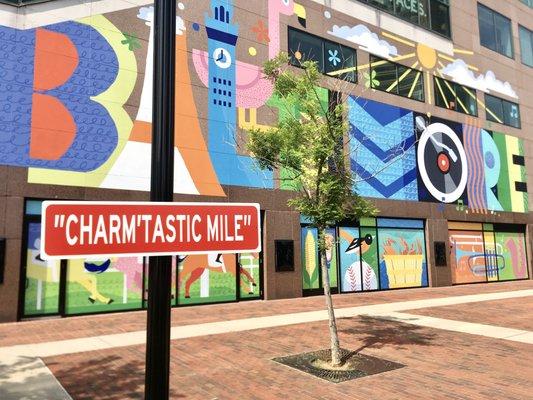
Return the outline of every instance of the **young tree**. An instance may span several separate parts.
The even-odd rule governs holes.
[[[315,62],[306,61],[301,64],[302,70],[297,72],[288,66],[288,55],[282,54],[264,64],[264,75],[274,83],[275,92],[282,105],[284,114],[275,127],[267,130],[250,130],[248,149],[257,160],[260,168],[270,170],[285,171],[284,176],[288,176],[296,190],[295,197],[289,201],[289,205],[308,218],[319,233],[319,250],[324,292],[328,311],[331,342],[332,366],[341,366],[340,348],[335,316],[330,287],[329,272],[327,266],[326,252],[334,244],[326,240],[326,229],[338,221],[373,216],[378,211],[371,203],[357,195],[354,189],[355,180],[350,169],[346,167],[346,151],[348,124],[345,117],[346,108],[340,97],[326,105],[319,93],[322,76]]]

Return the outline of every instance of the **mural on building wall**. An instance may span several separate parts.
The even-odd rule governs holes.
[[[412,287],[420,287],[428,285],[424,230],[422,221],[371,218],[362,220],[360,227],[339,227],[340,270],[341,286],[342,292],[352,292]]]
[[[450,223],[449,233],[451,253],[452,279],[454,284],[524,279],[528,277],[526,248],[525,243],[525,234],[521,232],[506,232],[490,224]]]
[[[27,227],[26,277],[25,288],[25,295],[24,314],[28,316],[46,314],[56,314],[59,310],[59,298],[60,262],[56,260],[52,261],[44,261],[40,255],[40,247],[41,223],[29,223]]]
[[[365,99],[352,97],[349,101],[349,111],[352,171],[362,180],[356,186],[360,194],[368,197],[415,201],[425,201],[462,204],[475,211],[501,211],[528,212],[528,201],[523,141],[518,138],[482,129],[477,126],[458,123],[416,114],[411,111]]]
[[[432,86],[432,76],[449,79],[459,84],[491,94],[501,94],[518,100],[518,96],[509,82],[499,80],[493,71],[480,72],[479,68],[456,56],[472,56],[475,52],[457,48],[453,48],[453,54],[445,54],[425,45],[385,31],[376,33],[363,24],[357,24],[352,26],[344,25],[334,25],[327,33],[331,36],[345,40],[354,44],[359,48],[384,59],[376,63],[358,66],[358,71],[363,71],[375,66],[392,66],[394,62],[400,61],[410,63],[413,59],[410,69],[402,73],[398,80],[398,84],[404,84],[408,83],[411,88],[411,95],[420,80],[425,80],[427,88]],[[503,122],[476,96],[474,90],[465,90],[470,99],[484,109],[499,122]],[[371,86],[390,92],[395,89],[397,85],[388,85],[382,87],[381,76],[374,76],[375,83]],[[459,100],[457,107],[467,114],[473,115],[472,110]],[[401,45],[406,49],[405,54],[401,54],[397,47]],[[445,84],[450,91],[455,92],[446,81]],[[431,105],[434,101],[430,96],[427,100]],[[443,92],[443,88],[438,87],[439,91]]]
[[[142,282],[137,279],[142,278],[143,260],[136,258],[88,259],[69,260],[67,264],[67,276],[65,303],[65,313],[70,314],[76,314],[141,308],[142,303]],[[134,279],[130,282],[129,277]]]
[[[152,104],[153,7],[145,6],[24,30],[0,27],[0,39],[5,43],[4,76],[0,85],[5,127],[0,134],[1,164],[29,167],[28,182],[122,189],[149,190]],[[200,5],[188,1],[178,2],[176,26],[176,91],[175,172],[175,193],[225,196],[222,185],[292,189],[288,171],[260,171],[245,151],[246,128],[268,129],[264,122],[273,111],[281,119],[287,111],[273,93],[273,85],[261,74],[262,62],[279,54],[285,21],[306,30],[306,9],[292,0],[269,0],[264,4],[265,18],[254,19],[250,24],[240,24],[235,1],[211,0]],[[352,169],[363,181],[357,186],[362,195],[372,197],[415,201],[460,202],[475,210],[527,212],[528,208],[523,146],[521,140],[483,129],[474,121],[463,126],[415,114],[411,111],[362,99],[349,98],[351,135],[357,148],[352,157]],[[325,27],[325,34],[353,43],[359,48],[382,57],[385,62],[413,59],[413,77],[406,70],[396,85],[412,82],[411,94],[421,78],[420,74],[452,77],[458,82],[483,90],[517,97],[510,85],[497,79],[490,71],[481,73],[463,60],[440,53],[424,45],[360,24],[349,26]],[[326,58],[338,68],[326,73],[335,76],[349,73],[333,48]],[[372,87],[383,79],[377,74],[367,75]],[[370,65],[357,65],[357,71],[365,72]],[[468,55],[468,51],[456,49],[455,54]],[[335,13],[329,10],[327,20],[334,19]]]
[[[241,298],[256,297],[260,296],[259,289],[260,271],[258,254],[242,254],[238,258],[233,254],[220,254],[211,253],[202,255],[178,256],[178,304],[196,304],[213,302],[232,301],[237,300],[237,282],[240,283],[239,291]]]

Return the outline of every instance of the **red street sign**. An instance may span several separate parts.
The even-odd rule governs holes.
[[[260,209],[258,204],[218,203],[162,203],[140,202],[78,202],[44,201],[42,215],[41,254],[43,259],[67,259],[100,256],[140,256],[202,254],[210,252],[228,253],[261,252],[260,228]]]

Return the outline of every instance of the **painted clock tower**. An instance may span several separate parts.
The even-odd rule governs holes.
[[[205,24],[208,37],[209,72],[208,119],[209,140],[208,145],[212,161],[221,184],[235,184],[235,178],[239,164],[236,148],[236,69],[235,50],[238,37],[238,26],[232,23],[234,8],[231,0],[211,0],[211,17],[206,15]]]

